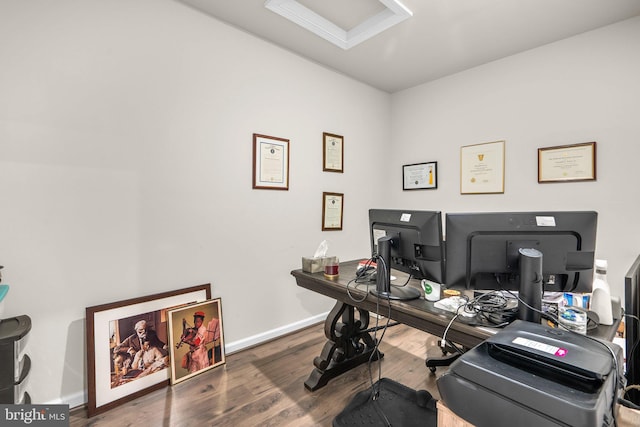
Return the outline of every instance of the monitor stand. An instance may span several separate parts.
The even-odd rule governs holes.
[[[543,292],[542,271],[543,256],[541,252],[535,249],[529,248],[521,248],[519,251],[519,270],[520,275],[518,313],[518,319],[540,324],[541,319],[542,301]]]
[[[392,260],[390,256],[392,241],[392,237],[383,237],[378,240],[378,251],[377,272],[376,288],[371,290],[370,293],[380,298],[392,300],[410,300],[419,298],[421,294],[418,289],[410,287],[391,287],[390,281],[391,271],[390,265]]]

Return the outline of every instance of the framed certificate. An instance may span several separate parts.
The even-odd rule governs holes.
[[[460,190],[461,194],[481,194],[504,193],[504,165],[505,141],[494,142],[472,145],[461,147],[461,175]]]
[[[430,162],[428,163],[421,163],[417,164],[403,165],[403,190],[430,189],[437,189],[437,162]]]
[[[538,182],[543,183],[576,181],[583,181],[596,180],[596,142],[584,143],[542,148],[538,148]]]
[[[289,140],[260,134],[253,134],[253,189],[260,189],[288,190],[289,180]]]
[[[323,192],[322,231],[338,230],[342,230],[343,209],[344,193],[339,193]]]
[[[323,171],[343,173],[343,168],[344,140],[343,136],[333,134],[324,132],[323,135]]]

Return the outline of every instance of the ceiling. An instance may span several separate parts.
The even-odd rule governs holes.
[[[324,66],[384,91],[392,93],[495,60],[623,20],[640,15],[640,0],[399,0],[402,4],[412,12],[412,16],[384,31],[347,49],[340,47],[288,20],[265,7],[265,0],[176,0],[197,10]],[[348,30],[386,9],[385,0],[298,0],[299,5],[332,22],[341,29]],[[277,0],[281,3],[291,0]]]

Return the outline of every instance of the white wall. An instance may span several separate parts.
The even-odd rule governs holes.
[[[332,253],[346,260],[368,254],[367,211],[372,206],[435,208],[445,211],[552,208],[563,209],[595,209],[600,212],[599,255],[608,259],[615,290],[637,251],[638,221],[632,214],[639,207],[635,196],[638,125],[640,21],[636,19],[515,56],[391,96],[334,73],[227,26],[171,0],[105,1],[4,0],[0,5],[0,253],[4,282],[11,284],[3,317],[28,314],[34,322],[27,349],[34,361],[28,389],[36,403],[65,401],[73,406],[86,401],[84,307],[210,282],[215,296],[222,297],[226,344],[242,343],[314,319],[331,308],[332,301],[297,287],[289,272],[300,266],[300,256],[312,254],[321,240],[329,239]],[[505,195],[459,196],[459,146],[499,139],[508,141]],[[598,144],[598,182],[542,185],[536,183],[536,150],[540,147],[596,140]],[[260,133],[291,139],[291,182],[289,191],[251,190],[251,134]],[[401,192],[401,164],[438,160],[439,188],[434,191]],[[344,232],[321,232],[321,191],[345,192]],[[345,174],[322,173],[322,131],[345,135]],[[388,169],[387,192],[376,194],[375,185],[385,185],[376,172]]]
[[[375,174],[390,136],[390,95],[337,74],[234,29],[174,1],[142,0],[137,1],[5,0],[0,3],[0,241],[0,264],[5,266],[2,282],[10,284],[3,318],[28,313],[34,324],[26,347],[33,361],[28,390],[36,403],[61,401],[75,406],[86,401],[85,307],[211,282],[215,297],[222,297],[226,344],[253,342],[251,338],[316,319],[332,307],[332,300],[297,287],[290,271],[300,267],[302,255],[311,255],[323,239],[329,240],[331,253],[347,260],[368,254],[367,208],[375,204]],[[290,191],[252,190],[252,133],[259,133],[290,139]],[[345,193],[344,232],[321,232],[322,191]],[[345,136],[344,174],[322,172],[322,132],[336,133]]]
[[[542,210],[594,210],[599,212],[598,235],[596,257],[609,260],[609,278],[613,294],[623,297],[624,275],[640,251],[640,200],[638,196],[640,145],[640,54],[640,17],[497,61],[395,94],[392,98],[393,165],[398,172],[390,176],[387,190],[393,205],[438,210],[445,212]],[[497,195],[460,195],[460,146],[506,140],[505,193]],[[597,148],[597,181],[568,183],[537,184],[537,148],[595,141]],[[400,165],[422,161],[438,161],[438,189],[402,192]]]

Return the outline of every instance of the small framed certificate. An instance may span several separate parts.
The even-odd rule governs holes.
[[[403,190],[432,189],[437,189],[437,162],[429,162],[427,163],[422,163],[406,165],[403,165]]]
[[[542,148],[538,148],[538,182],[543,183],[577,181],[583,181],[596,180],[596,142],[584,143]]]
[[[323,135],[323,171],[343,173],[344,137],[342,136],[324,132]]]
[[[289,140],[260,134],[253,134],[253,189],[288,190],[289,180]]]
[[[461,147],[461,175],[460,190],[461,194],[481,194],[504,193],[504,165],[505,141],[498,141],[494,142],[465,146]]]
[[[338,230],[342,230],[343,211],[344,193],[339,193],[323,192],[322,231]]]

